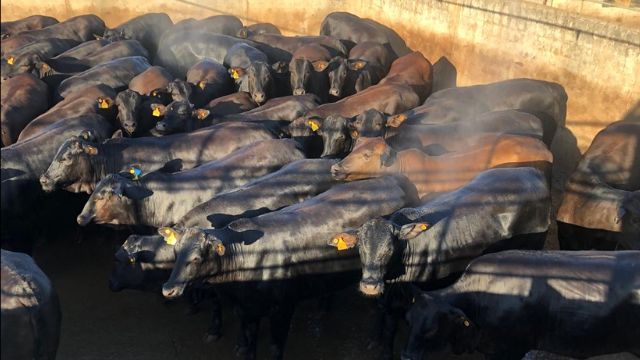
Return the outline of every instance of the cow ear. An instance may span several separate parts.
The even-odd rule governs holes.
[[[307,119],[307,124],[311,129],[313,132],[317,132],[321,127],[321,123],[316,119],[309,119],[308,121]]]
[[[356,246],[358,241],[357,234],[355,230],[351,230],[349,231],[343,232],[336,235],[330,240],[329,239],[328,245],[335,247],[340,251],[350,249]]]
[[[141,200],[153,194],[153,192],[141,185],[137,184],[138,185],[129,185],[124,188],[123,194],[127,197],[133,200]]]
[[[163,104],[157,103],[152,103],[150,104],[150,108],[152,111],[152,116],[155,117],[159,117],[163,116],[166,110],[166,108]]]
[[[101,109],[106,109],[110,108],[112,104],[112,100],[110,98],[104,97],[99,97],[97,98],[98,108]]]
[[[122,129],[118,129],[112,134],[111,138],[114,139],[122,138],[124,137]]]
[[[412,223],[404,225],[400,228],[399,232],[397,235],[399,239],[404,240],[409,240],[414,238],[429,228],[429,224],[422,222],[417,223]]]
[[[408,116],[404,113],[396,115],[395,115],[389,118],[386,124],[387,127],[399,127],[403,122],[407,120]]]
[[[384,152],[382,153],[380,158],[382,166],[387,167],[391,166],[395,161],[397,156],[397,152],[389,146],[387,145],[385,148]]]
[[[98,154],[98,150],[95,146],[86,144],[85,143],[82,147],[84,152],[89,155],[92,156],[94,156]]]
[[[178,238],[178,234],[173,228],[169,227],[162,227],[158,229],[158,234],[159,234],[163,237],[165,242],[169,245],[173,245],[172,246],[176,244]]]
[[[95,39],[96,40],[100,40],[104,39],[104,36],[99,35],[95,34],[93,34],[93,35]]]
[[[97,140],[95,136],[91,130],[87,129],[83,130],[82,130],[78,136],[85,141],[94,142],[98,141]]]
[[[228,71],[232,79],[237,80],[241,78],[245,74],[244,69],[237,67],[233,67],[228,70]]]
[[[326,61],[320,60],[312,63],[313,67],[316,72],[320,72],[326,69],[328,64],[328,62]]]
[[[226,248],[222,242],[222,241],[216,238],[212,238],[209,236],[207,236],[207,242],[211,247],[212,250],[215,251],[218,256],[222,256],[226,253]]]
[[[208,109],[195,109],[192,113],[192,117],[196,118],[199,120],[203,120],[207,118],[209,116],[210,112]]]
[[[289,71],[288,64],[287,62],[283,61],[276,61],[278,62],[274,62],[271,66],[272,68],[276,73],[283,74]]]

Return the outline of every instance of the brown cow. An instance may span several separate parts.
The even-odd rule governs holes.
[[[63,100],[29,123],[20,134],[18,138],[18,142],[26,140],[39,134],[47,128],[51,124],[71,118],[92,113],[103,114],[107,120],[114,120],[117,110],[115,106],[114,101],[116,94],[114,90],[108,86],[104,85],[95,85],[74,92],[70,94]]]
[[[14,143],[17,140],[20,133],[28,123],[48,109],[48,88],[46,84],[29,73],[14,76],[2,84],[0,118],[2,138],[2,146],[7,146]]]
[[[392,173],[403,173],[417,187],[420,197],[454,190],[464,185],[480,172],[487,169],[501,165],[525,164],[538,165],[552,162],[552,155],[542,141],[529,137],[516,135],[498,134],[487,134],[466,151],[437,156],[429,156],[418,150],[412,149],[396,152],[381,137],[373,138],[360,138],[351,154],[330,168],[335,179],[350,181],[382,176]]]
[[[173,76],[165,69],[159,66],[152,66],[133,78],[129,83],[129,88],[141,95],[148,95],[153,91],[162,88],[166,88],[169,83],[173,80]]]
[[[566,185],[563,199],[557,215],[560,245],[562,249],[572,250],[585,249],[611,250],[616,249],[640,249],[640,122],[621,121],[611,124],[596,136]]]

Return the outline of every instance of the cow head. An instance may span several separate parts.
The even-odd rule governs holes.
[[[323,150],[321,157],[339,156],[348,152],[351,147],[351,139],[348,132],[348,126],[349,120],[339,115],[329,115],[321,123],[314,120],[309,120],[307,125],[315,132],[322,137],[323,143]]]
[[[159,113],[163,118],[156,123],[155,129],[157,133],[164,135],[187,131],[185,130],[193,128],[192,119],[193,105],[186,101],[175,101],[164,107],[159,104],[151,104],[155,109],[152,111],[155,112],[154,116]]]
[[[5,54],[5,56],[2,60],[2,74],[3,78],[8,78],[19,74],[26,73],[31,73],[37,76],[39,75],[36,69],[36,63],[42,60],[39,55],[35,54],[28,54],[20,56],[9,55]]]
[[[259,105],[264,103],[271,95],[273,83],[273,77],[271,72],[271,68],[266,62],[256,61],[251,63],[247,70],[248,91],[251,95],[254,102]]]
[[[95,190],[89,198],[82,211],[77,218],[78,225],[84,226],[93,221],[98,224],[110,224],[114,225],[129,224],[137,224],[139,213],[139,202],[153,193],[139,182],[128,178],[118,174],[109,174],[97,184]]]
[[[110,29],[106,29],[102,37],[98,38],[96,37],[98,40],[103,39],[112,42],[126,40],[130,38],[126,36],[124,30]]]
[[[342,97],[342,93],[343,89],[348,73],[348,64],[346,59],[341,57],[334,57],[330,62],[328,68],[329,86],[330,84],[329,94],[336,97]]]
[[[189,101],[193,90],[193,85],[183,80],[175,79],[167,85],[166,91],[171,95],[173,101]]]
[[[119,291],[124,289],[155,290],[159,290],[163,281],[168,277],[170,271],[173,267],[175,259],[173,247],[165,243],[163,237],[156,235],[151,236],[135,235],[131,235],[127,239],[115,254],[115,263],[109,281],[109,286],[112,291]]]
[[[215,274],[221,267],[220,257],[225,254],[225,247],[222,242],[213,235],[206,233],[203,229],[197,228],[178,229],[174,228],[165,227],[157,230],[164,238],[167,244],[174,246],[175,260],[175,265],[170,277],[165,283],[162,290],[163,294],[166,298],[175,298],[181,296],[188,285],[198,278],[204,276],[204,274]]]
[[[333,179],[351,181],[383,176],[386,174],[396,172],[392,165],[395,163],[396,153],[390,146],[385,143],[384,139],[380,137],[374,138],[358,138],[352,152],[340,162],[332,166],[331,170]]]
[[[362,293],[369,296],[378,296],[383,293],[385,277],[390,266],[393,255],[405,245],[401,242],[412,239],[428,229],[428,225],[422,222],[408,224],[399,228],[390,221],[380,218],[370,220],[364,224],[356,231],[338,234],[329,241],[329,245],[335,247],[339,250],[344,250],[358,246],[362,267],[362,277],[359,288]]]
[[[349,123],[349,134],[354,141],[361,137],[384,137],[385,133],[386,115],[375,109],[370,109],[356,116],[354,120]]]
[[[311,73],[312,64],[309,60],[303,59],[292,59],[289,65],[291,87],[293,95],[305,95]]]
[[[138,124],[139,113],[140,113],[143,100],[143,96],[132,90],[128,89],[121,92],[116,96],[115,102],[118,112],[117,118],[122,128],[129,136],[133,135],[136,131]]]
[[[70,191],[75,192],[85,191],[87,193],[91,193],[96,174],[94,165],[95,159],[99,154],[99,145],[90,131],[83,131],[80,136],[73,136],[65,141],[58,150],[51,163],[47,169],[40,178],[40,183],[44,192],[51,192],[58,188],[65,188]]]
[[[461,354],[467,352],[473,352],[479,343],[480,333],[478,328],[466,315],[462,310],[426,293],[419,293],[414,296],[414,304],[406,315],[410,328],[409,338],[405,349],[402,355],[402,360],[418,360],[424,358],[425,353],[438,351],[451,344],[451,350],[456,354]]]

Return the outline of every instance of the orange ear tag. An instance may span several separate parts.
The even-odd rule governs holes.
[[[337,238],[337,242],[336,246],[339,251],[347,250],[349,248],[348,246],[342,237],[338,237],[340,238]]]

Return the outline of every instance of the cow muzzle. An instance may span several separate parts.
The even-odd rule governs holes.
[[[306,92],[305,89],[301,88],[297,88],[293,90],[293,95],[299,96],[301,95],[305,95]]]
[[[332,88],[329,90],[329,94],[335,97],[339,97],[341,96],[341,92],[340,89],[336,88]]]
[[[336,180],[344,180],[347,178],[347,174],[344,168],[339,164],[334,164],[331,168],[331,173],[332,177]]]
[[[93,218],[93,216],[91,215],[80,214],[77,218],[77,223],[81,226],[86,226]]]
[[[254,93],[253,95],[253,99],[257,104],[261,104],[266,101],[266,97],[264,93],[258,92],[260,93]]]
[[[367,296],[379,296],[383,294],[384,288],[384,282],[378,281],[371,279],[362,279],[359,285],[360,292]]]
[[[165,284],[162,289],[163,296],[166,298],[170,299],[174,299],[179,297],[183,294],[184,290],[184,286],[174,285],[169,285]]]
[[[40,178],[39,181],[44,192],[51,192],[55,190],[55,186],[54,182],[50,178],[43,174]]]

